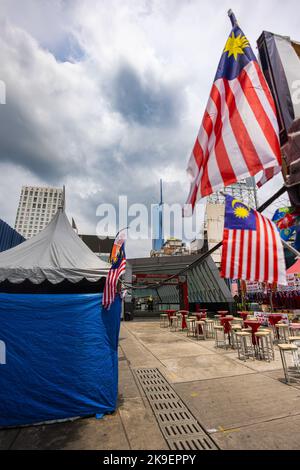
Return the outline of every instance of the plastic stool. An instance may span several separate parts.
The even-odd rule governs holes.
[[[170,331],[176,332],[178,330],[178,326],[179,322],[178,321],[178,317],[176,316],[171,316],[170,319],[171,324],[170,325]]]
[[[198,339],[203,338],[201,339],[206,340],[206,322],[204,321],[196,321],[195,324],[195,334],[197,338]]]
[[[257,341],[257,350],[260,358],[269,362],[271,362],[271,357],[273,360],[273,356],[272,353],[270,349],[269,342],[270,336],[268,332],[266,332],[261,331],[255,333],[255,337]]]
[[[237,342],[236,333],[238,333],[242,331],[242,326],[238,324],[235,324],[231,326],[231,341],[232,347],[233,349],[237,349]]]
[[[160,314],[160,328],[167,328],[169,326],[168,315],[166,314]]]
[[[215,347],[218,348],[223,348],[223,347],[227,348],[227,342],[226,337],[223,326],[214,326],[215,338]]]
[[[288,339],[290,335],[289,330],[289,325],[287,325],[283,323],[277,323],[276,326],[278,333],[279,342],[282,344],[283,343],[288,343]]]
[[[186,320],[187,326],[187,337],[192,336],[190,335],[194,336],[195,334],[195,324],[196,320],[194,319],[189,318]]]
[[[206,332],[207,338],[214,338],[214,322],[215,321],[206,319],[205,321],[206,325]]]
[[[248,332],[239,332],[235,334],[237,335],[236,336],[238,355],[238,359],[246,361],[248,358],[252,357],[253,361],[255,358],[255,352],[254,347],[252,343],[252,334]]]
[[[299,374],[299,379],[300,377],[300,371],[299,364],[298,349],[296,345],[292,344],[278,344],[278,346],[280,353],[284,372],[285,376],[286,383],[290,383],[290,376],[289,372],[290,372],[289,368],[287,364],[286,358],[285,354],[290,352],[292,353],[292,357],[293,363],[297,373]]]

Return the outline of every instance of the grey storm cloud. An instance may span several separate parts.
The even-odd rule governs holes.
[[[161,126],[165,127],[177,125],[178,121],[178,116],[182,108],[183,102],[180,88],[173,87],[169,84],[163,84],[149,74],[144,79],[139,75],[135,69],[128,64],[123,64],[118,70],[110,88],[110,95],[115,109],[119,111],[126,120],[146,126]]]
[[[61,170],[64,163],[63,161],[58,164],[54,150],[44,142],[44,136],[41,130],[32,125],[32,121],[29,119],[28,110],[24,110],[11,99],[8,100],[5,106],[0,107],[0,119],[1,123],[0,130],[0,139],[1,143],[0,150],[0,160],[3,162],[14,163],[30,170],[37,175],[45,177],[46,180],[54,180],[61,174]]]
[[[0,16],[0,79],[6,83],[8,104],[0,106],[0,216],[10,223],[14,223],[21,185],[32,184],[60,186],[65,183],[67,191],[67,212],[74,217],[81,231],[93,233],[97,224],[96,209],[101,202],[117,205],[119,195],[127,195],[129,204],[140,202],[148,206],[159,199],[159,178],[164,180],[165,201],[171,203],[184,203],[190,185],[184,171],[199,127],[220,56],[230,29],[225,6],[221,0],[162,1],[118,0],[54,0],[43,2],[35,0],[2,0]],[[264,29],[299,40],[298,18],[299,0],[284,2],[270,0],[257,0],[254,13],[249,14],[249,6],[242,0],[231,0],[231,5],[252,45]],[[266,196],[268,189],[264,187],[262,199]],[[275,178],[271,184],[279,185]]]

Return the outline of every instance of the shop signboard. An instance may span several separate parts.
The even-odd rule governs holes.
[[[254,312],[254,316],[261,322],[263,326],[271,326],[269,323],[269,318],[270,313],[260,312]],[[283,319],[281,319],[284,323],[289,324],[289,321],[288,314],[280,314],[282,318]]]

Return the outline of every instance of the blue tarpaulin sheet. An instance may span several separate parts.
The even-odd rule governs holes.
[[[102,294],[45,295],[41,294],[0,294],[0,341],[5,344],[6,356],[6,363],[0,365],[0,426],[15,426],[96,414],[104,414],[115,411],[118,389],[118,341],[120,322],[121,301],[118,297],[109,312],[101,308]]]
[[[2,252],[14,247],[25,241],[25,238],[17,232],[11,227],[1,219],[0,220],[0,252]]]

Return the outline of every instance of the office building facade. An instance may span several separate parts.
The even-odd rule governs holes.
[[[63,188],[44,187],[24,186],[22,188],[16,217],[15,228],[21,235],[27,239],[36,235],[47,226],[57,212],[58,208],[62,205],[63,195]]]

